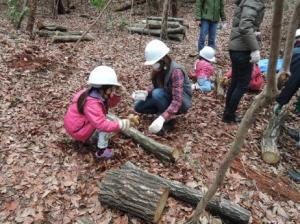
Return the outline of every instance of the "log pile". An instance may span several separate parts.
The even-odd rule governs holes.
[[[51,38],[53,43],[73,42],[76,42],[82,36],[83,32],[79,31],[70,31],[65,27],[53,24],[43,23],[39,22],[37,25],[38,30],[35,31],[36,34],[41,37],[46,37]],[[87,35],[81,40],[86,41],[91,41],[95,39],[91,36],[91,35]]]
[[[130,162],[128,162],[118,170],[108,171],[105,177],[100,184],[100,195],[99,200],[104,203],[139,217],[149,222],[153,222],[155,215],[156,214],[160,215],[163,210],[164,205],[167,195],[167,189],[170,189],[170,195],[176,199],[181,200],[195,207],[204,194],[201,191],[188,187],[181,183],[175,181],[171,181],[150,173],[144,171]],[[208,209],[211,213],[231,221],[231,223],[249,223],[251,212],[225,199],[216,197],[211,200],[208,205]],[[134,201],[137,203],[146,203],[145,205],[135,204],[131,203]],[[154,201],[158,201],[155,207],[154,205]],[[140,191],[140,187],[145,191]],[[135,193],[127,192],[129,191],[134,191]]]
[[[131,33],[136,33],[144,35],[149,35],[159,37],[161,33],[162,19],[162,17],[149,17],[145,20],[142,20],[139,22],[130,27],[128,27],[128,31]],[[168,37],[169,39],[178,41],[182,41],[185,36],[186,32],[187,25],[185,25],[183,19],[181,18],[168,17],[167,28],[168,26],[167,31]]]

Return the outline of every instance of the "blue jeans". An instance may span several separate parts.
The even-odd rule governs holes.
[[[197,81],[201,91],[205,93],[212,91],[214,89],[214,85],[213,84],[209,79],[205,78],[198,78]]]
[[[198,51],[199,51],[203,48],[205,44],[206,37],[208,34],[208,46],[215,48],[215,42],[217,30],[217,27],[218,23],[216,22],[210,22],[212,21],[202,19],[201,22],[199,37],[198,42]]]
[[[156,88],[148,95],[145,101],[143,101],[141,100],[136,102],[134,109],[136,112],[146,114],[154,114],[158,113],[160,114],[164,112],[168,107],[170,104],[172,100],[172,99],[171,95],[167,93],[164,89],[160,88]]]

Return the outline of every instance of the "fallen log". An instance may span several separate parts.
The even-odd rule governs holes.
[[[58,36],[56,35],[52,37],[52,42],[55,43],[61,43],[70,42],[74,42],[78,41],[81,37],[81,35],[70,35]],[[91,41],[95,39],[89,35],[86,35],[85,37],[80,40],[85,41]]]
[[[113,10],[115,11],[115,12],[128,10],[129,9],[132,7],[132,1],[128,1],[124,3],[119,6]],[[134,5],[142,4],[146,2],[146,0],[135,0],[134,3]]]
[[[84,33],[80,31],[71,31],[65,32],[55,31],[41,30],[37,30],[33,32],[39,36],[42,37],[51,37],[56,35],[57,36],[62,36],[77,35],[81,35]]]
[[[166,186],[170,188],[170,195],[176,199],[180,200],[189,204],[195,207],[197,204],[204,195],[201,191],[188,187],[183,184],[176,181],[171,181],[150,173],[144,171],[136,166],[130,162],[128,162],[120,168],[126,171],[123,173],[134,174],[143,177],[146,179],[154,181],[158,185]],[[251,215],[250,211],[245,209],[240,206],[229,201],[225,199],[214,197],[208,204],[207,208],[211,214],[217,215],[227,220],[229,220],[233,223],[245,224],[249,222]]]
[[[161,32],[160,29],[149,29],[140,25],[135,25],[132,27],[128,27],[128,29],[130,32],[137,33],[145,34],[160,35]],[[168,28],[167,31],[168,34],[185,34],[186,31],[184,27],[182,26],[175,28]]]
[[[153,29],[161,29],[162,22],[157,20],[142,20],[142,23],[145,24],[146,24],[146,28]],[[168,21],[168,28],[178,28],[182,26],[179,22]]]
[[[146,178],[138,173],[131,172],[129,173],[125,170],[119,169],[117,170],[111,170],[107,171],[105,176],[100,185],[100,194],[99,199],[101,203],[109,205],[111,207],[116,208],[151,223],[157,223],[159,220],[166,204],[167,199],[169,195],[169,188],[165,186],[160,185],[159,186],[155,180]]]
[[[168,17],[168,21],[179,22],[182,26],[184,22],[184,19],[182,18],[172,17]],[[159,17],[151,16],[146,18],[148,19],[146,20],[157,20],[162,21],[162,17]]]
[[[67,31],[67,28],[62,26],[57,25],[48,23],[38,22],[37,24],[37,28],[40,30],[56,31],[60,31],[65,32]]]
[[[131,128],[125,131],[121,132],[128,137],[132,138],[134,141],[141,145],[144,150],[153,154],[158,158],[164,161],[173,162],[177,161],[180,155],[180,151],[178,149],[167,146],[157,142],[154,140],[146,136],[135,128]],[[112,120],[116,120],[119,119],[116,115],[108,114],[107,117]]]

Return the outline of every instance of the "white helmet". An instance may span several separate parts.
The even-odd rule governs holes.
[[[111,67],[105,66],[99,66],[94,69],[91,72],[88,79],[88,84],[94,87],[99,87],[103,85],[109,85],[122,86],[120,85],[122,84],[118,83],[117,76],[115,72]]]
[[[295,34],[295,38],[300,38],[300,29],[297,29]]]
[[[215,62],[216,60],[215,55],[215,51],[212,47],[206,46],[201,50],[200,49],[199,55],[203,58],[211,62]]]
[[[170,49],[166,46],[166,44],[159,40],[151,40],[147,45],[145,49],[145,54],[146,62],[143,64],[148,65],[152,65],[159,61],[162,58],[169,53]]]

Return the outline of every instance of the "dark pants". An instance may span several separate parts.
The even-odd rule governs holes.
[[[294,94],[296,93],[300,86],[300,54],[295,54],[292,59],[290,69],[291,75],[287,82],[285,86],[279,95],[276,99],[277,103],[282,106],[288,103]]]
[[[250,81],[251,81],[251,77],[253,66],[253,64],[249,62],[251,58],[250,55],[251,51],[229,51],[232,64],[232,74],[231,83],[226,96],[226,101],[224,113],[224,118],[227,119],[234,119],[237,108],[241,99],[244,94],[248,89]]]
[[[162,114],[168,108],[172,101],[172,95],[168,93],[162,88],[156,88],[148,95],[145,101],[137,101],[135,105],[134,110],[139,113],[146,114]],[[184,96],[183,103],[178,113],[183,113],[187,111],[188,109],[189,108],[184,105],[188,105],[188,103],[184,103],[189,101],[191,100]]]

